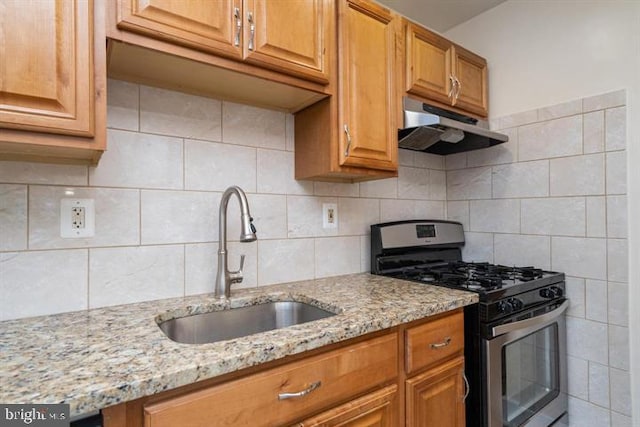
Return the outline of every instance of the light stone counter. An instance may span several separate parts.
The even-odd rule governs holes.
[[[236,291],[226,304],[216,300],[209,294],[110,307],[85,311],[0,322],[0,403],[68,403],[74,416],[284,357],[384,329],[477,302],[477,294],[365,274],[354,274]],[[311,303],[340,314],[328,318],[290,327],[217,343],[193,345],[176,343],[168,339],[157,326],[157,321],[229,307],[237,307],[277,300],[293,300]]]

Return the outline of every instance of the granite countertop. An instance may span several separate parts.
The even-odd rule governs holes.
[[[477,302],[477,294],[410,282],[363,273],[234,291],[228,302],[217,301],[211,294],[154,301],[46,316],[0,322],[0,403],[68,403],[74,416],[252,366],[391,327]],[[217,343],[192,345],[173,342],[166,337],[157,326],[157,321],[229,307],[237,307],[279,300],[292,300],[310,303],[340,314],[331,317],[290,327]]]

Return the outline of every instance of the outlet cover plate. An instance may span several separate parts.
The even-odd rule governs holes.
[[[82,238],[93,237],[95,234],[95,214],[94,199],[79,199],[63,198],[60,203],[60,236],[64,238]],[[73,209],[79,207],[84,208],[84,227],[76,228],[73,225]]]

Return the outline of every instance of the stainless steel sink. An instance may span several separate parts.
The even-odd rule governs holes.
[[[209,343],[231,339],[317,320],[335,315],[336,314],[302,302],[279,301],[250,306],[216,311],[168,320],[159,324],[160,329],[172,340],[180,343],[195,344]]]

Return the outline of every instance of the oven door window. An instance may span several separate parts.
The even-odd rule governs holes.
[[[505,426],[514,427],[520,425],[559,395],[560,391],[559,372],[558,325],[554,323],[516,341],[511,342],[502,348],[502,380],[503,420]]]

